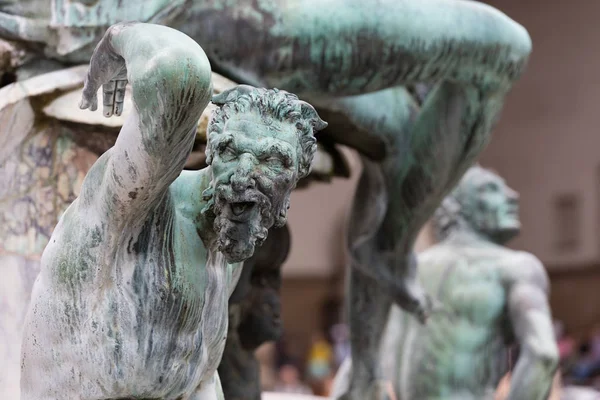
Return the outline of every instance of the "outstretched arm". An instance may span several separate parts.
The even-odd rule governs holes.
[[[510,317],[515,335],[520,347],[520,355],[512,374],[509,400],[541,400],[546,399],[550,391],[558,362],[558,352],[554,336],[550,311],[547,299],[548,283],[543,267],[535,257],[530,256],[526,258],[527,268],[522,269],[532,271],[529,279],[517,283],[510,289],[508,303]]]
[[[192,147],[198,121],[212,94],[210,65],[203,51],[197,43],[182,33],[164,26],[136,23],[115,24],[109,29],[94,51],[84,89],[81,104],[81,108],[90,108],[93,112],[97,107],[96,92],[102,85],[104,97],[104,115],[108,117],[121,114],[126,83],[131,83],[134,109],[125,123],[113,148],[103,155],[88,173],[82,189],[81,204],[101,207],[106,215],[120,221],[136,220],[153,207],[180,173]]]

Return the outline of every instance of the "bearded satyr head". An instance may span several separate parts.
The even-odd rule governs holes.
[[[434,215],[433,224],[439,240],[447,237],[450,232],[462,229],[470,229],[496,243],[501,244],[511,239],[519,233],[521,226],[518,213],[518,193],[508,187],[503,179],[491,171],[476,165],[468,170],[452,193],[446,197]]]
[[[208,141],[206,150],[207,164],[211,166],[213,175],[212,185],[203,195],[208,204],[204,211],[215,213],[214,227],[217,234],[217,246],[229,263],[239,262],[251,257],[256,246],[260,246],[267,236],[268,229],[273,226],[282,226],[285,222],[290,200],[290,194],[300,179],[308,175],[316,147],[315,132],[328,126],[320,118],[314,108],[291,93],[275,89],[270,90],[241,85],[213,97],[213,103],[219,107],[213,113],[207,129]]]

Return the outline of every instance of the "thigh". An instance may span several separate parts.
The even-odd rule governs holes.
[[[200,43],[210,58],[212,65],[232,77],[255,86],[276,87],[299,94],[344,96],[376,91],[402,84],[435,80],[446,77],[461,81],[485,80],[489,82],[504,82],[522,70],[531,48],[531,41],[524,28],[493,8],[473,1],[439,0],[420,1],[374,0],[308,0],[218,1],[195,0],[182,16],[181,29]]]

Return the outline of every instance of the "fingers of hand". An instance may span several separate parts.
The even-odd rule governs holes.
[[[93,94],[89,94],[90,90],[85,90],[88,88],[84,88],[83,94],[79,104],[80,109],[88,109],[88,108],[92,111],[96,111],[97,109],[97,98],[95,92]]]
[[[115,98],[117,82],[115,81],[110,81],[103,85],[103,115],[108,118],[114,114],[114,110]]]
[[[127,81],[123,80],[118,80],[116,83],[115,97],[115,102],[114,111],[115,115],[119,116],[122,114],[125,95],[125,91],[127,83]]]
[[[103,86],[103,104],[104,106],[103,113],[105,117],[110,117],[114,115],[120,116],[122,114],[125,94],[125,89],[128,81],[122,80],[112,80]]]

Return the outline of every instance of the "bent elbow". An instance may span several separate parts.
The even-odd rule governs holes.
[[[210,87],[211,77],[211,67],[208,58],[199,46],[194,46],[198,48],[184,48],[178,47],[164,49],[150,60],[147,73],[156,74],[157,79],[163,80],[167,87],[177,90],[183,88],[192,89],[201,91],[206,90]]]
[[[184,106],[190,112],[204,109],[212,97],[211,68],[208,59],[200,47],[183,49],[180,45],[175,47],[162,50],[150,59],[143,67],[142,72],[136,74],[136,79],[132,83],[134,99],[138,104],[160,93],[162,100],[159,106],[166,111],[174,106]]]

